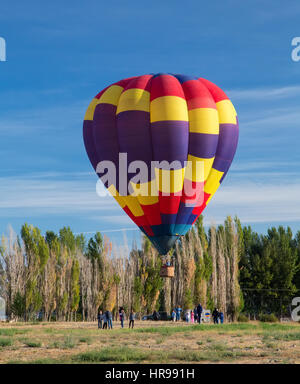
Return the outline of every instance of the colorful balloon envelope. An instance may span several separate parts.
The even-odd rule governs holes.
[[[84,119],[83,134],[86,151],[94,168],[103,182],[125,212],[151,241],[161,255],[165,255],[175,243],[178,237],[186,234],[210,201],[226,175],[232,162],[238,142],[238,121],[235,109],[225,93],[213,83],[205,79],[175,74],[151,74],[124,79],[109,86],[96,95],[89,105]]]

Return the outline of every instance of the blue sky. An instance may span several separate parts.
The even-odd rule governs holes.
[[[204,213],[205,224],[222,222],[227,214],[238,215],[244,224],[251,224],[257,231],[264,232],[268,226],[280,224],[290,225],[294,231],[300,229],[300,155],[299,151],[300,133],[300,62],[291,61],[291,39],[299,34],[300,3],[294,0],[284,3],[280,1],[188,1],[183,5],[182,1],[101,1],[43,2],[30,0],[25,2],[5,0],[1,2],[0,21],[0,36],[5,38],[7,46],[7,62],[0,62],[0,233],[4,233],[10,224],[17,233],[25,221],[46,229],[56,230],[68,224],[76,232],[103,231],[116,242],[122,243],[125,227],[129,241],[140,238],[139,232],[111,198],[100,199],[96,193],[96,177],[86,155],[82,139],[82,122],[87,105],[93,96],[106,86],[123,78],[146,73],[169,72],[196,75],[209,79],[225,90],[235,105],[240,121],[240,139],[237,153],[229,174]]]

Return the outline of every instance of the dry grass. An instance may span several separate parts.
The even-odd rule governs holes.
[[[119,324],[114,323],[114,330],[98,330],[96,323],[32,323],[0,324],[0,363],[99,363],[104,362],[108,363],[121,362],[144,363],[148,362],[167,363],[272,363],[300,363],[300,324],[262,324],[257,322],[216,325],[191,325],[184,323],[148,322],[136,321],[134,330],[126,328],[121,329]]]

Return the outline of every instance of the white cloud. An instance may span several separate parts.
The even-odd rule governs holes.
[[[77,126],[82,126],[85,112],[90,102],[86,101],[74,101],[68,105],[50,106],[40,106],[37,108],[30,108],[14,107],[14,110],[8,110],[6,113],[2,113],[0,124],[0,134],[6,136],[27,135],[37,131],[40,132],[44,132],[48,130],[55,135],[55,131],[63,132],[67,129],[73,128]]]
[[[291,168],[291,162],[285,161],[272,161],[256,160],[258,161],[237,162],[233,162],[230,168],[230,172],[251,172],[251,171],[255,172],[260,171],[258,172],[265,171],[272,172],[272,175],[275,175],[275,170],[278,175],[287,175],[286,170]],[[296,170],[300,168],[300,162],[296,161],[298,162],[293,162],[293,168]],[[279,170],[285,170],[285,172],[277,172]],[[299,175],[299,172],[295,172],[295,173]],[[289,176],[291,172],[289,169]]]
[[[242,128],[249,128],[250,126],[252,132],[260,130],[260,132],[262,128],[273,128],[271,129],[277,128],[286,129],[292,127],[290,126],[296,127],[299,121],[300,117],[300,112],[295,108],[273,108],[273,109],[260,113],[260,117],[256,118],[256,116],[252,114],[252,118],[250,118],[250,114],[247,118],[242,124]]]
[[[0,178],[0,206],[2,213],[2,217],[23,217],[27,215],[50,215],[79,214],[89,220],[101,222],[102,230],[110,231],[121,230],[135,230],[135,226],[122,210],[112,197],[108,196],[103,198],[97,196],[94,182],[96,181],[89,172],[85,173],[44,173],[32,174],[20,177],[12,177]],[[226,215],[237,215],[245,222],[278,222],[300,221],[300,206],[299,202],[300,190],[300,178],[291,177],[290,173],[285,172],[268,179],[266,173],[262,172],[249,179],[249,173],[243,173],[243,167],[238,174],[232,173],[231,177],[220,188],[204,212],[206,222],[213,220],[221,223]],[[254,163],[254,169],[261,164]],[[262,162],[262,166],[269,165]]]
[[[226,215],[237,215],[243,222],[264,223],[280,222],[284,223],[291,222],[300,221],[300,206],[299,202],[300,192],[300,181],[287,184],[268,184],[261,182],[254,183],[248,182],[241,184],[234,184],[227,186],[221,186],[204,212],[206,223],[214,220],[218,223],[223,221]]]
[[[294,97],[300,95],[300,86],[287,86],[289,87],[267,88],[263,88],[241,89],[232,89],[227,92],[232,100],[242,101],[246,100],[247,101],[270,101],[270,99],[281,99],[285,98]]]
[[[8,215],[16,215],[21,210],[37,210],[38,213],[46,212],[50,214],[59,213],[72,213],[80,211],[102,212],[117,209],[118,206],[112,197],[109,196],[100,198],[96,193],[96,179],[91,177],[89,173],[69,173],[71,174],[63,173],[61,174],[55,173],[33,174],[20,177],[4,177],[0,178],[0,208],[5,210]]]

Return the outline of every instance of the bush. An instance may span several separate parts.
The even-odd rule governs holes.
[[[23,342],[27,347],[32,348],[40,348],[41,346],[41,342],[28,340],[23,340]]]
[[[0,347],[2,347],[11,346],[12,344],[12,340],[8,338],[0,338]]]
[[[278,322],[278,318],[272,313],[270,314],[260,314],[259,317],[259,321],[264,322],[272,322],[270,323]]]
[[[66,338],[65,336],[64,342],[62,346],[62,349],[73,349],[77,344],[77,343],[73,337],[71,336],[67,336]]]
[[[125,347],[119,348],[105,348],[101,350],[90,351],[82,353],[73,357],[73,361],[78,362],[106,362],[110,361],[119,362],[139,362],[148,359],[154,358],[155,354],[151,351],[146,351],[146,352],[136,349],[129,348]]]
[[[245,316],[247,315],[240,313],[242,314],[239,314],[238,318],[238,322],[249,322],[249,320],[248,316]]]

